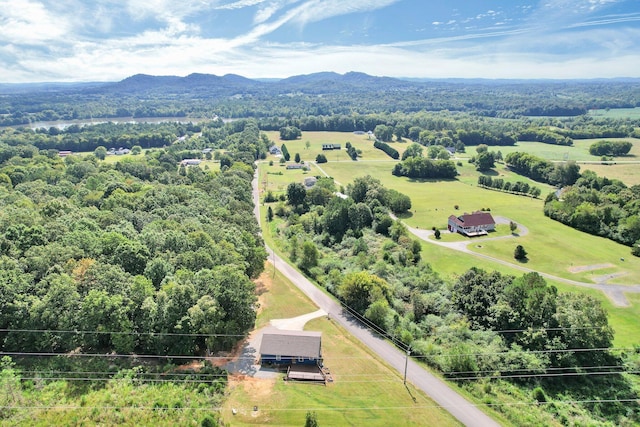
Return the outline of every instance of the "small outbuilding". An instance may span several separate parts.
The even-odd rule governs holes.
[[[316,366],[322,366],[321,339],[321,332],[311,331],[300,331],[277,330],[263,333],[260,351],[261,364],[290,365],[298,364]]]
[[[186,166],[196,166],[200,164],[202,160],[198,159],[185,159],[181,161],[181,165]]]
[[[489,231],[495,231],[495,220],[489,212],[483,211],[477,211],[470,214],[466,213],[460,216],[451,215],[448,220],[448,230],[451,232],[457,232],[469,237],[473,237],[488,234]]]
[[[281,149],[275,145],[272,145],[269,149],[269,153],[272,155],[281,155],[282,153]]]
[[[306,177],[304,180],[304,185],[306,189],[309,189],[313,187],[317,182],[317,178],[312,176],[313,177]]]

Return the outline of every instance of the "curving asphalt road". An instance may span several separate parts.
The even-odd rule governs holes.
[[[404,353],[384,339],[374,334],[353,317],[344,311],[339,303],[323,292],[272,250],[267,245],[267,250],[276,268],[310,298],[321,309],[327,312],[331,318],[366,345],[373,351],[401,374],[405,373],[405,362],[407,369],[407,380],[431,397],[435,402],[450,413],[465,426],[484,427],[494,427],[500,425],[451,388],[443,381],[433,375],[411,359]],[[254,212],[259,223],[261,222],[258,180],[256,171],[253,182]]]

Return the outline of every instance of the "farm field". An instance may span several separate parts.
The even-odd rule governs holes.
[[[373,147],[374,139],[368,139],[367,135],[359,135],[349,132],[303,132],[301,139],[289,141],[283,141],[279,139],[279,132],[275,131],[263,132],[278,146],[285,144],[293,160],[295,153],[299,153],[303,161],[314,161],[318,154],[325,154],[329,162],[336,161],[351,161],[345,149],[346,142],[350,142],[358,149],[362,150],[362,160],[392,160],[387,154]],[[405,142],[390,143],[401,155],[410,144],[410,140]],[[332,143],[341,144],[341,150],[322,150],[322,143]],[[308,150],[305,144],[308,140],[310,144]]]
[[[640,163],[619,163],[612,165],[596,163],[592,164],[580,164],[581,171],[591,170],[599,176],[606,177],[610,179],[617,179],[628,185],[626,186],[640,185]]]
[[[620,118],[640,118],[640,107],[635,108],[619,108],[607,109],[589,110],[588,114],[590,117],[619,119]]]
[[[283,381],[281,374],[271,379],[245,378],[230,378],[230,391],[222,411],[225,422],[237,426],[275,425],[282,426],[304,426],[306,411],[316,411],[319,425],[417,426],[422,425],[455,426],[460,424],[446,412],[437,408],[434,402],[411,386],[405,388],[401,376],[372,355],[357,341],[331,320],[323,317],[308,323],[304,329],[319,331],[323,334],[323,353],[326,365],[331,371],[334,381],[326,386],[304,383],[290,383]],[[269,264],[259,280],[260,304],[259,325],[264,325],[269,319],[284,318],[315,311],[316,307],[290,282],[278,273],[273,277],[273,265]],[[237,408],[237,415],[232,415],[232,408]],[[253,411],[254,406],[258,406],[258,411]]]
[[[600,156],[594,156],[589,153],[589,147],[596,142],[605,139],[611,141],[629,141],[633,143],[633,147],[628,156],[617,158],[617,160],[639,160],[640,154],[640,140],[633,138],[598,138],[590,139],[574,140],[573,146],[564,146],[548,144],[532,141],[520,141],[514,146],[488,147],[492,151],[500,151],[505,156],[512,152],[526,152],[531,154],[548,160],[555,161],[573,160],[576,161],[591,161],[600,162]],[[475,146],[467,147],[467,154],[460,154],[463,156],[469,157],[475,154]]]

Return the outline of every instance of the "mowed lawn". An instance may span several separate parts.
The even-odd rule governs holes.
[[[458,426],[458,422],[426,396],[411,386],[406,389],[400,375],[374,356],[358,341],[331,320],[324,317],[309,322],[304,329],[322,332],[322,348],[325,364],[330,369],[334,381],[326,386],[308,383],[284,382],[282,374],[274,379],[243,378],[230,380],[230,390],[222,411],[225,422],[235,426],[304,426],[307,410],[316,412],[319,426],[351,425],[356,426],[421,426],[425,425]],[[268,319],[285,318],[318,310],[292,283],[278,273],[274,278],[270,264],[263,279],[271,284],[259,287],[263,302],[258,323],[264,325]],[[237,411],[236,415],[231,414],[234,407]]]
[[[527,267],[570,279],[590,282],[598,274],[625,274],[611,280],[611,283],[628,284],[640,283],[640,258],[631,256],[629,247],[578,231],[545,217],[543,213],[543,198],[536,199],[478,188],[470,176],[474,173],[468,165],[461,167],[462,175],[461,180],[421,181],[391,175],[392,164],[361,162],[357,169],[346,163],[329,163],[322,165],[324,170],[345,185],[355,178],[369,174],[381,180],[384,185],[409,195],[413,205],[410,215],[403,219],[412,227],[445,229],[449,215],[485,209],[489,209],[493,215],[506,217],[528,228],[529,234],[515,238],[482,242],[481,248],[474,246],[474,250],[514,263],[513,250],[517,244],[523,245],[529,254]],[[572,274],[569,269],[595,264],[612,264],[611,268],[603,272],[596,270]],[[548,193],[542,185],[543,197]]]
[[[589,110],[588,114],[590,117],[601,118],[640,118],[640,106],[635,108],[621,108],[607,109]]]
[[[374,138],[369,139],[367,135],[358,135],[351,132],[302,132],[302,138],[290,141],[283,141],[279,139],[279,132],[274,131],[264,132],[279,148],[284,143],[291,156],[292,162],[296,153],[300,154],[302,160],[307,161],[315,161],[317,155],[322,153],[326,156],[329,162],[334,161],[352,161],[348,155],[346,149],[346,143],[349,142],[357,149],[362,150],[362,155],[361,160],[392,160],[389,156],[380,150],[373,148]],[[410,140],[403,142],[395,142],[391,144],[401,155],[410,144]],[[337,144],[341,144],[341,150],[322,150],[322,145],[328,143]],[[309,142],[309,149],[306,148],[306,142]]]

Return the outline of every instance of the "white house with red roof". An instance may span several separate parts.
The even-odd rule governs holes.
[[[448,220],[448,230],[452,232],[457,232],[469,237],[473,237],[488,234],[488,231],[495,231],[495,220],[489,212],[483,211],[477,211],[470,214],[466,213],[460,216],[451,215]]]

